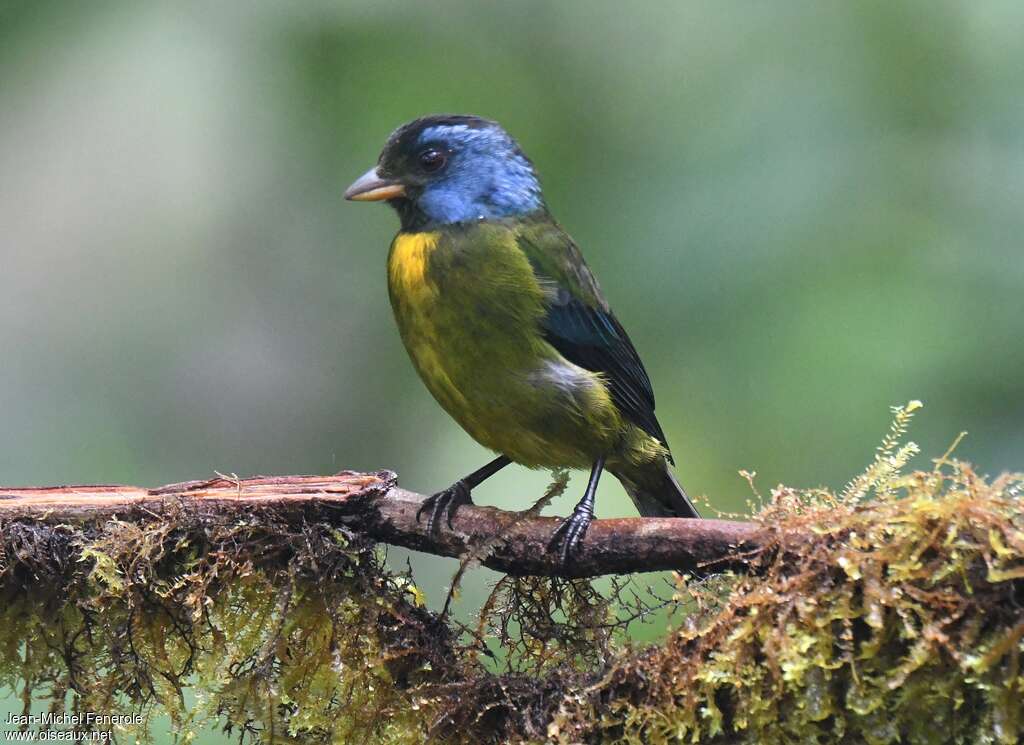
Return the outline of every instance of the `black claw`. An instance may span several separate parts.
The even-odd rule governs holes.
[[[463,480],[459,480],[446,489],[439,492],[426,499],[416,513],[416,519],[418,523],[423,513],[429,511],[427,526],[428,533],[435,534],[440,524],[439,520],[444,517],[449,528],[453,528],[452,520],[458,507],[463,504],[472,504],[470,486]]]
[[[576,510],[557,528],[548,544],[548,551],[554,551],[559,548],[560,558],[562,565],[568,565],[572,553],[578,550],[585,536],[593,517],[593,513],[586,510]]]

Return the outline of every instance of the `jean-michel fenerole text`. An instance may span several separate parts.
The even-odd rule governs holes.
[[[21,726],[56,726],[93,728],[119,724],[126,725],[137,725],[142,723],[143,718],[141,714],[105,714],[93,712],[74,713],[62,712],[58,713],[50,712],[35,714],[20,714],[9,712],[4,723],[8,725]]]

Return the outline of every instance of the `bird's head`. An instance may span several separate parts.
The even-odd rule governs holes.
[[[399,213],[403,230],[420,230],[434,226],[524,215],[545,209],[541,188],[532,164],[513,139],[497,123],[474,116],[456,115],[434,115],[415,120],[399,128],[389,137],[376,166],[354,182],[344,193],[345,199],[359,201],[387,201]]]

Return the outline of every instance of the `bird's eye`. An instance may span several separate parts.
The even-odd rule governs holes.
[[[440,150],[433,148],[429,148],[420,153],[419,158],[420,164],[425,171],[430,173],[438,171],[445,165],[446,159],[446,155]]]

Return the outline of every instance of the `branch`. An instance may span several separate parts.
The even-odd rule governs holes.
[[[106,485],[10,488],[0,487],[0,522],[24,521],[53,525],[118,519],[143,524],[183,510],[220,515],[266,511],[287,520],[327,522],[381,542],[447,557],[463,557],[485,542],[495,543],[481,564],[507,574],[584,577],[633,572],[747,569],[745,555],[758,553],[763,541],[758,526],[744,522],[663,518],[627,518],[594,520],[580,549],[569,566],[563,568],[556,555],[545,550],[559,518],[521,518],[520,513],[470,505],[460,507],[453,521],[453,530],[444,525],[432,536],[415,515],[426,496],[397,487],[393,472],[368,474],[345,471],[334,476],[259,477],[237,480],[223,477],[168,485],[153,489]]]

